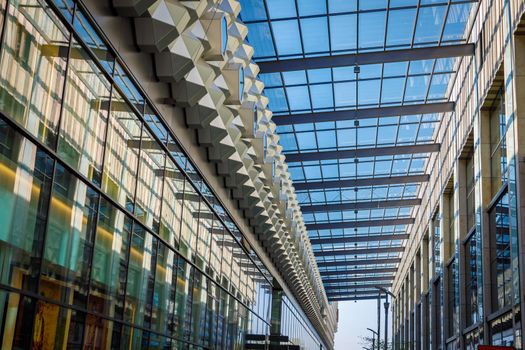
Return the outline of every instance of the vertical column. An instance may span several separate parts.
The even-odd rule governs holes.
[[[282,305],[282,301],[283,293],[282,289],[274,287],[272,291],[271,326],[270,333],[273,335],[281,335],[281,327]]]
[[[421,328],[421,312],[420,314],[421,306],[420,307],[421,296],[421,247],[419,251],[416,255],[415,259],[414,282],[415,285],[414,292],[413,308],[414,312],[414,333],[415,349],[420,350]]]
[[[455,292],[459,294],[459,312],[457,325],[458,335],[460,342],[460,348],[463,348],[463,337],[460,336],[466,324],[466,306],[465,289],[466,291],[465,280],[466,276],[465,269],[465,246],[462,244],[467,235],[467,211],[466,168],[466,161],[459,158],[455,165],[454,170],[455,187],[454,196],[455,209],[456,217],[454,222],[456,237],[455,248],[456,266],[459,277],[456,283],[456,288]]]
[[[521,218],[525,211],[525,198],[523,197],[525,189],[525,141],[523,137],[525,133],[525,105],[522,100],[525,96],[525,90],[523,86],[525,82],[525,62],[523,62],[523,53],[525,49],[524,39],[513,35],[512,14],[510,1],[504,0],[505,9],[504,24],[506,31],[507,44],[505,48],[504,59],[505,107],[507,129],[506,138],[508,175],[509,215],[509,225],[511,241],[511,256],[513,276],[513,286],[514,302],[518,303],[522,300],[520,290],[523,290],[525,282],[519,267],[524,264],[524,235],[518,235],[518,229],[522,232],[525,226]],[[525,315],[521,312],[521,334],[524,334],[524,326]]]
[[[441,334],[437,334],[441,339],[441,347],[445,349],[445,341],[448,336],[449,308],[449,303],[445,300],[449,294],[448,272],[446,265],[451,255],[450,248],[449,219],[449,203],[447,195],[443,194],[440,198],[440,218],[441,216],[440,225],[441,240],[440,253],[440,260],[442,265],[441,274],[441,290],[439,291],[440,295],[441,315],[441,320],[436,320],[441,323]]]
[[[490,158],[490,125],[489,121],[490,115],[490,111],[482,110],[478,122],[474,124],[475,164],[475,171],[479,173],[479,179],[475,185],[479,187],[476,191],[477,224],[476,229],[481,231],[481,250],[482,284],[483,288],[481,288],[482,296],[482,308],[483,312],[480,316],[484,321],[484,342],[488,345],[488,337],[489,331],[488,324],[484,316],[490,314],[491,310],[492,295],[490,257],[491,255],[490,246],[490,235],[489,216],[486,210],[490,204],[491,198],[491,181]]]

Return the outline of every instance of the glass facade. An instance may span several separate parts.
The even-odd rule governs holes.
[[[181,149],[170,131],[90,21],[81,4],[72,1],[0,0],[0,26],[3,30],[0,59],[0,349],[45,348],[132,349],[243,349],[245,334],[270,334],[272,277],[255,252],[242,244],[243,236]],[[322,343],[304,314],[291,301],[283,301],[283,334],[288,334],[292,342],[310,349],[318,349]]]

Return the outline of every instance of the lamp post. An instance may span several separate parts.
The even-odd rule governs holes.
[[[377,332],[370,328],[368,328],[366,329],[373,333],[373,335],[372,350],[376,349],[375,348],[375,337],[377,334],[378,340],[378,344],[377,349],[379,350],[380,345],[379,344],[379,334]]]
[[[395,300],[395,296],[389,291],[383,287],[379,286],[374,286],[374,288],[378,289],[381,293],[381,291],[385,293],[385,301],[384,305],[385,311],[385,326],[384,335],[385,339],[384,346],[384,350],[388,350],[388,342],[387,344],[388,336],[388,311],[390,304],[388,300],[388,296],[390,295]]]
[[[380,289],[378,293],[377,306],[377,326],[378,344],[377,349],[380,350],[380,336],[381,324],[380,320],[381,312],[381,291]]]

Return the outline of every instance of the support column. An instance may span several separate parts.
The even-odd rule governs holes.
[[[466,159],[458,159],[455,165],[454,172],[455,185],[454,200],[456,216],[454,223],[456,236],[457,238],[455,244],[456,250],[455,254],[458,277],[456,291],[460,293],[455,297],[459,298],[458,320],[457,329],[461,349],[464,349],[462,332],[466,325],[466,301],[465,294],[466,288],[465,281],[466,277],[464,256],[465,258],[465,245],[462,243],[468,234],[467,219],[467,205],[466,174]]]
[[[482,268],[482,314],[479,315],[483,319],[484,335],[484,344],[488,344],[489,327],[485,316],[491,314],[492,290],[490,256],[491,258],[489,216],[487,210],[491,200],[491,180],[490,157],[490,125],[489,121],[490,115],[490,111],[486,110],[482,110],[478,122],[474,124],[474,140],[480,140],[475,142],[475,169],[479,174],[478,188],[476,191],[476,205],[478,209],[476,221],[477,225],[476,229],[481,231],[481,244],[482,258],[481,256]]]
[[[525,220],[522,220],[525,216],[525,84],[525,37],[520,35],[512,35],[505,53],[505,73],[506,81],[511,81],[506,88],[507,95],[511,95],[512,99],[506,98],[506,109],[508,129],[507,134],[507,157],[509,164],[509,186],[511,237],[516,238],[515,244],[517,249],[513,249],[513,253],[517,254],[518,262],[520,267],[525,266]],[[520,268],[513,263],[513,271],[519,271],[514,286],[515,300],[523,305],[525,300],[523,291],[525,291],[525,268]],[[521,335],[525,334],[525,315],[522,307],[521,318]],[[518,231],[512,234],[513,229]]]

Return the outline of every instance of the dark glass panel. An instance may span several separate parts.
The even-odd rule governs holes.
[[[141,326],[148,326],[152,299],[156,256],[157,248],[157,239],[147,232],[139,225],[135,223],[131,240],[126,291],[125,314],[125,321]]]
[[[54,181],[45,242],[44,257],[40,282],[40,295],[68,304],[85,305],[87,296],[93,245],[93,241],[96,224],[96,215],[98,207],[98,194],[92,189],[79,180],[62,166],[57,164],[54,177]]]
[[[94,248],[92,272],[91,273],[91,284],[89,302],[89,310],[118,319],[122,319],[123,315],[124,302],[130,237],[132,224],[132,219],[114,206],[107,200],[101,199],[100,203],[99,216]],[[111,332],[107,331],[107,336],[111,337]]]
[[[177,280],[177,257],[174,251],[170,249],[160,241],[159,244],[156,265],[155,286],[152,305],[151,322],[151,326],[152,330],[166,334],[170,334],[176,331],[173,325],[173,320],[175,309],[175,304]]]
[[[0,118],[0,223],[0,283],[27,290],[36,291],[40,266],[41,251],[44,237],[51,186],[53,167],[53,160],[33,144],[23,137]]]
[[[33,328],[33,324],[36,320],[37,325],[42,322],[42,317],[35,317],[36,303],[31,299],[20,295],[16,293],[10,293],[0,290],[0,348],[5,349],[21,350],[30,349],[30,343],[32,339],[29,331]]]

